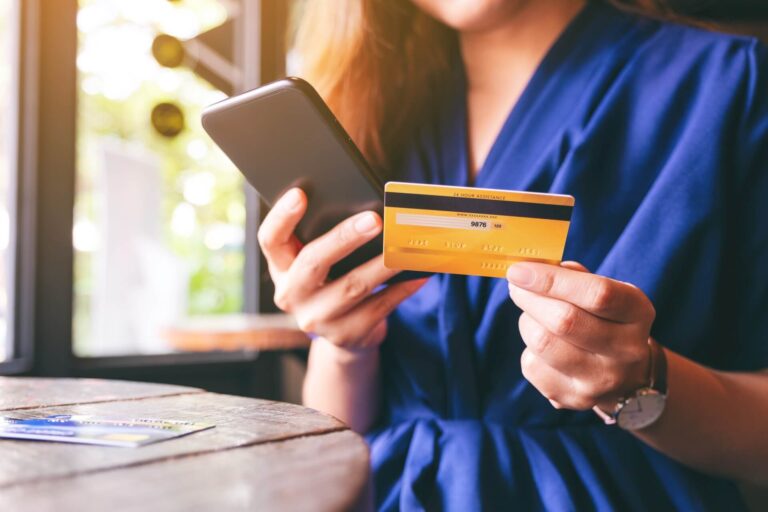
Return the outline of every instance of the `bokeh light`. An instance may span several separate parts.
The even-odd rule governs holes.
[[[184,41],[224,22],[228,12],[218,0],[81,0],[77,22],[79,32],[78,163],[73,245],[76,250],[74,344],[77,355],[93,356],[165,351],[158,322],[154,331],[141,324],[143,316],[161,322],[173,321],[171,313],[162,318],[158,311],[179,311],[183,315],[230,313],[242,310],[245,221],[243,182],[239,174],[203,131],[198,120],[203,107],[227,97],[183,66],[168,69],[159,65],[152,55],[152,43],[159,34],[167,34]],[[185,120],[180,130],[169,130],[162,137],[150,123],[152,110],[159,104],[177,105]],[[152,332],[151,339],[121,340],[121,334],[103,330],[104,320],[118,314],[138,332]],[[161,268],[171,268],[175,275],[164,275]],[[110,286],[128,287],[116,294]],[[104,273],[107,263],[118,272]],[[128,297],[147,297],[132,303]]]

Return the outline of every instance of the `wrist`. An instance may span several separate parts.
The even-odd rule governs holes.
[[[379,358],[379,345],[367,347],[343,347],[335,344],[323,337],[316,337],[312,343],[314,348],[324,353],[328,359],[341,366],[357,366],[366,365],[377,362]]]
[[[649,358],[647,377],[644,384],[638,386],[630,393],[622,397],[612,406],[608,403],[600,403],[592,409],[608,424],[616,423],[621,427],[628,430],[636,430],[648,427],[659,420],[665,408],[667,396],[667,368],[666,355],[663,348],[654,339],[648,338]]]
[[[640,389],[651,387],[654,380],[653,372],[655,366],[653,362],[654,355],[652,345],[652,338],[649,338],[646,343],[646,351],[642,358],[632,363],[626,368],[625,373],[619,384],[613,392],[604,396],[594,405],[599,409],[612,412],[616,408],[617,404]]]

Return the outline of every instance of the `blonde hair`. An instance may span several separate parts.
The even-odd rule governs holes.
[[[455,32],[428,16],[408,0],[306,0],[298,4],[294,17],[295,34],[293,44],[299,63],[298,74],[313,84],[371,164],[382,172],[391,165],[414,132],[419,119],[429,108],[450,69],[452,52],[457,52],[458,39]],[[677,18],[674,0],[587,0],[610,3],[622,9],[667,18]],[[706,0],[685,0],[692,6],[709,4]]]
[[[315,87],[372,165],[380,171],[386,170],[415,131],[418,119],[429,107],[434,91],[448,72],[456,37],[453,32],[425,14],[408,0],[309,0],[300,4],[293,47],[298,56],[299,74]]]

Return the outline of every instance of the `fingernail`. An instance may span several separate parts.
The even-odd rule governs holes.
[[[366,213],[355,220],[354,227],[357,232],[362,234],[366,234],[378,229],[378,221],[376,215],[372,213]]]
[[[283,197],[281,201],[284,208],[288,211],[295,211],[300,207],[301,203],[301,195],[298,189],[294,188],[288,191]]]
[[[524,265],[516,264],[509,267],[506,278],[514,284],[524,288],[532,285],[535,280],[535,271]]]

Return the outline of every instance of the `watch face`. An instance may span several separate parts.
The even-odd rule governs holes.
[[[637,430],[645,427],[656,421],[661,415],[664,409],[666,400],[666,396],[653,389],[644,389],[637,392],[635,396],[626,400],[625,404],[618,414],[617,419],[617,424],[622,428],[629,430]]]

